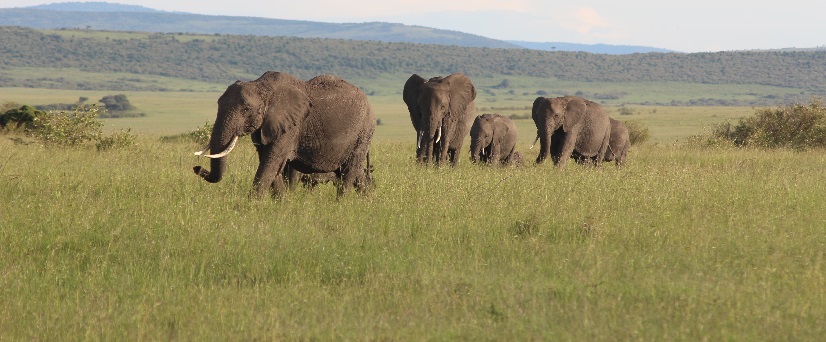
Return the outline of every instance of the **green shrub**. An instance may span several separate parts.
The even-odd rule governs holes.
[[[636,145],[641,144],[649,140],[650,136],[649,128],[645,126],[642,122],[635,120],[629,120],[624,122],[627,127],[629,131],[629,140],[632,145]]]
[[[18,128],[31,129],[35,117],[44,113],[31,106],[25,105],[22,106],[5,110],[0,116],[0,128]]]
[[[108,95],[99,100],[99,102],[103,103],[106,109],[110,111],[126,111],[135,109],[135,108],[124,94],[119,94],[117,95]]]
[[[208,144],[213,128],[213,124],[211,124],[207,121],[204,125],[189,133],[188,132],[188,137],[194,142],[201,144]]]
[[[749,146],[763,148],[784,148],[803,149],[817,147],[826,147],[826,108],[820,98],[812,97],[807,104],[794,104],[786,107],[766,108],[760,108],[756,110],[755,115],[741,119],[736,126],[728,122],[722,123],[712,128],[711,137],[707,140],[711,142],[721,140],[730,142],[739,147]]]
[[[136,145],[136,141],[137,137],[131,133],[131,128],[113,133],[111,135],[100,138],[96,145],[98,151],[105,151],[129,147]]]
[[[197,128],[193,131],[178,134],[169,136],[164,136],[160,138],[160,142],[166,142],[171,143],[185,141],[190,141],[196,143],[200,145],[204,145],[208,143],[213,129],[213,125],[207,122],[202,126]]]
[[[35,116],[31,132],[32,135],[42,141],[45,145],[56,146],[74,146],[83,144],[87,142],[100,140],[102,133],[102,123],[97,119],[100,109],[96,106],[78,107],[72,111],[57,111]]]

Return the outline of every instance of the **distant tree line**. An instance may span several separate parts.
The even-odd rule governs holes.
[[[126,95],[122,94],[116,95],[107,95],[97,101],[103,105],[104,110],[96,112],[96,117],[102,118],[144,117],[146,113],[133,112],[137,108],[130,103]],[[76,103],[57,103],[41,105],[35,105],[33,108],[39,111],[73,111],[79,108],[87,110],[94,105],[86,102],[90,99],[86,97],[80,97]]]
[[[382,73],[404,74],[419,73],[430,75],[463,72],[472,77],[507,75],[537,76],[573,81],[614,82],[680,82],[718,84],[755,84],[799,88],[822,94],[826,88],[826,51],[749,51],[702,53],[656,53],[621,55],[608,55],[573,52],[456,47],[422,44],[307,38],[217,35],[204,39],[182,39],[180,34],[151,34],[139,39],[81,38],[69,37],[18,27],[0,27],[0,69],[19,67],[73,68],[93,72],[119,72],[165,76],[218,83],[230,83],[236,80],[253,78],[268,70],[284,71],[306,79],[322,73],[331,73],[345,78],[368,77]],[[0,77],[0,86],[12,86],[7,78]]]

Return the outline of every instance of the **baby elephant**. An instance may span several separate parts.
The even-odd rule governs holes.
[[[515,151],[517,139],[517,130],[513,122],[507,117],[496,114],[484,114],[476,117],[471,128],[470,134],[471,138],[471,159],[474,163],[478,162],[496,164],[509,164],[514,163],[518,164],[521,159],[521,155]]]
[[[608,162],[614,161],[617,167],[621,167],[624,163],[631,145],[629,131],[626,125],[621,121],[610,118],[611,134],[608,149],[604,157],[603,161]],[[588,158],[581,155],[574,151],[571,157],[579,163],[584,163],[588,162],[593,163],[596,161],[592,158]]]

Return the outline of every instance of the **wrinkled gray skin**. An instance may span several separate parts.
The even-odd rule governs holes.
[[[334,173],[338,181],[339,195],[351,187],[362,190],[370,184],[369,165],[365,166],[376,121],[365,94],[358,88],[336,76],[322,75],[305,82],[285,73],[269,71],[254,81],[231,84],[218,101],[218,111],[208,148],[214,156],[220,154],[228,148],[234,138],[250,134],[258,152],[259,165],[253,183],[253,193],[261,197],[269,191],[274,195],[281,195],[286,188],[285,181],[289,178],[285,171],[294,170],[305,174]],[[211,172],[198,165],[193,168],[194,172],[213,184],[221,180],[226,168],[226,156],[211,159]]]
[[[484,114],[476,117],[471,127],[470,133],[471,143],[470,150],[472,162],[476,163],[480,162],[494,164],[510,164],[513,160],[518,134],[517,129],[513,122],[510,118],[496,114]]]
[[[613,118],[609,118],[611,126],[611,134],[608,149],[603,160],[605,162],[609,162],[614,161],[618,169],[624,164],[627,157],[627,154],[630,149],[630,134],[626,125],[622,122]],[[571,157],[575,159],[578,163],[595,163],[595,160],[583,157],[575,151]],[[558,139],[555,135],[552,139]]]
[[[557,166],[564,166],[575,151],[583,157],[601,161],[607,151],[611,133],[609,118],[600,105],[594,102],[575,96],[566,96],[554,98],[539,97],[534,101],[532,109],[532,117],[537,128],[537,137],[540,142],[540,152],[536,160],[537,163],[541,163],[550,156]]]
[[[470,79],[461,73],[455,73],[445,77],[434,77],[427,81],[414,73],[405,84],[403,92],[403,98],[409,110],[412,124],[417,133],[417,161],[425,163],[434,162],[438,164],[449,161],[452,166],[456,166],[463,143],[475,115],[475,103],[476,91]]]
[[[607,162],[614,161],[617,167],[621,167],[625,162],[627,155],[631,145],[630,140],[630,133],[626,125],[621,121],[610,118],[611,128],[611,135],[609,143],[609,148],[603,160]]]

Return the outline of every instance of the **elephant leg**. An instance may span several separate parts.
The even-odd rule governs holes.
[[[625,150],[620,151],[618,156],[616,156],[615,160],[616,166],[617,168],[621,168],[623,165],[624,164],[627,153],[627,149],[623,149]]]
[[[601,165],[602,161],[604,160],[606,153],[608,153],[609,148],[610,136],[610,128],[609,128],[603,139],[602,144],[598,153],[594,160],[594,166],[598,166]]]
[[[450,148],[448,151],[448,159],[450,163],[451,166],[454,167],[457,165],[458,161],[458,150],[454,148]]]
[[[438,160],[440,162],[450,162],[451,166],[455,166],[458,161],[456,158],[458,155],[458,149],[461,148],[461,141],[454,140],[457,127],[455,123],[451,122],[450,118],[446,118],[443,122],[443,133],[441,139],[442,148],[441,155]]]
[[[567,163],[568,159],[570,159],[573,152],[575,148],[576,142],[578,136],[578,132],[574,131],[575,132],[568,132],[562,141],[562,145],[560,149],[560,154],[558,157],[558,161],[555,161],[557,166],[562,167]]]
[[[273,196],[279,196],[285,192],[285,184],[283,175],[287,162],[286,158],[279,153],[270,145],[266,146],[262,146],[258,148],[259,164],[256,174],[253,181],[253,195],[262,198],[268,190],[271,191]]]
[[[339,176],[339,183],[338,192],[340,196],[348,191],[350,187],[355,187],[358,192],[364,192],[367,188],[369,184],[368,176],[369,176],[367,169],[369,166],[365,165],[369,149],[369,143],[364,141],[364,139],[360,139],[357,143],[352,156],[341,166]]]
[[[496,165],[500,164],[501,154],[501,146],[495,143],[491,145],[490,159],[492,165]]]
[[[295,170],[288,162],[284,169],[283,176],[286,183],[286,188],[291,191],[294,190],[295,184],[301,181],[302,175],[299,171]]]

